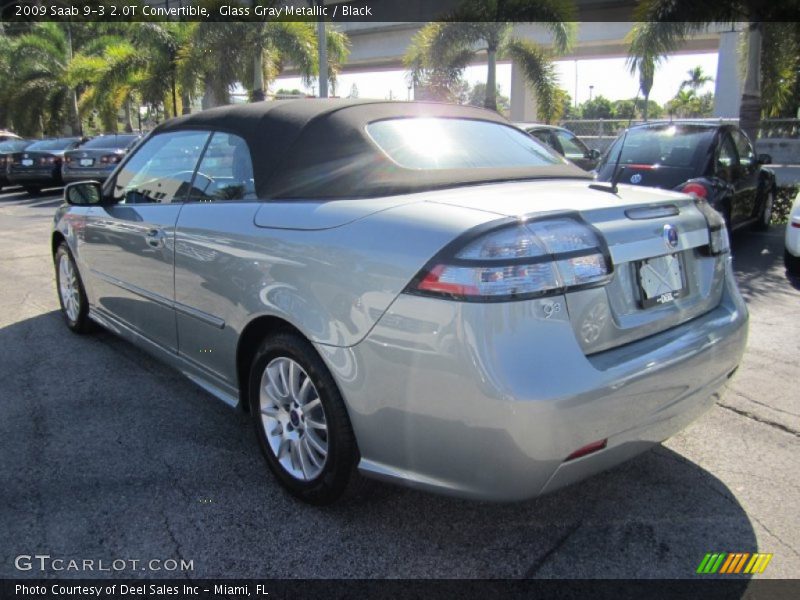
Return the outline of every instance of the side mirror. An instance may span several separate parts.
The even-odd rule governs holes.
[[[767,154],[763,153],[765,154],[759,154],[758,157],[758,163],[763,164],[767,165],[772,163],[772,159],[771,155]]]
[[[597,149],[596,148],[592,148],[589,152],[589,158],[594,160],[598,160],[601,156],[601,152]]]
[[[64,190],[64,199],[69,205],[76,206],[87,206],[100,204],[102,196],[101,189],[101,184],[95,181],[82,181],[68,184]]]

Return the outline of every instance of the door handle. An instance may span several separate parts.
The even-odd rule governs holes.
[[[164,231],[159,229],[150,229],[145,235],[146,243],[150,246],[154,248],[160,248],[164,246]]]

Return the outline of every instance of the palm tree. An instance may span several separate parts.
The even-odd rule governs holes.
[[[761,111],[761,91],[760,68],[763,61],[761,40],[764,29],[779,21],[797,21],[791,3],[765,2],[761,0],[741,0],[735,3],[723,2],[691,2],[687,0],[640,0],[635,13],[637,23],[633,29],[628,61],[657,61],[677,49],[689,36],[706,31],[713,23],[725,23],[748,22],[748,39],[747,72],[740,105],[740,126],[753,137]]]
[[[639,78],[639,88],[644,98],[643,113],[643,119],[646,123],[648,119],[649,99],[654,81],[655,70],[659,61],[656,57],[648,55],[641,57],[634,56],[628,58],[628,65],[632,75],[638,72]]]
[[[682,82],[679,89],[689,88],[691,90],[695,92],[699,91],[702,88],[708,83],[714,81],[713,77],[705,74],[701,66],[697,66],[687,71],[688,78]]]
[[[519,65],[536,94],[541,112],[548,118],[555,112],[557,79],[551,59],[551,53],[530,41],[512,37],[512,21],[540,22],[553,34],[555,50],[563,52],[569,48],[574,34],[575,9],[572,3],[565,0],[551,0],[536,2],[505,2],[501,0],[467,0],[443,22],[431,23],[422,28],[415,36],[405,58],[405,63],[415,83],[427,80],[433,80],[446,87],[457,80],[478,53],[485,52],[487,59],[486,95],[484,107],[497,110],[496,63],[499,58],[509,58]]]
[[[67,75],[68,66],[73,54],[72,30],[69,23],[39,22],[28,32],[14,38],[9,45],[8,63],[13,66],[7,90],[7,108],[20,131],[31,132],[36,131],[54,133],[61,132],[66,124],[74,135],[82,132],[77,103],[77,89],[69,83]]]

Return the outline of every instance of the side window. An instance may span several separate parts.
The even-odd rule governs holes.
[[[565,155],[568,159],[581,159],[587,157],[589,153],[588,149],[575,135],[562,131],[557,131],[556,135],[560,143]]]
[[[247,143],[240,137],[229,133],[215,132],[200,163],[192,188],[189,200],[207,202],[256,199],[252,162]]]
[[[129,161],[127,161],[113,183],[111,192],[115,200],[122,204],[155,203],[179,203],[186,199],[197,163],[209,137],[209,132],[195,131],[180,131],[156,135],[137,148]]]
[[[561,153],[561,152],[552,135],[549,131],[540,130],[538,131],[531,132],[531,136],[532,135],[547,146]]]
[[[722,178],[731,181],[733,170],[738,164],[738,160],[735,147],[729,135],[724,133],[720,141],[716,162],[716,174]]]
[[[731,132],[737,150],[740,164],[744,168],[749,169],[756,164],[756,157],[752,146],[749,140],[742,132],[735,130]]]

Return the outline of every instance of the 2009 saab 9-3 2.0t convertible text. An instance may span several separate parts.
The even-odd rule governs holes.
[[[356,472],[429,490],[480,499],[517,500],[548,492],[622,461],[673,435],[707,409],[738,365],[746,342],[747,312],[732,275],[728,236],[722,217],[702,200],[674,192],[600,183],[494,113],[469,107],[419,103],[295,100],[214,109],[165,122],[125,158],[106,182],[71,183],[56,215],[52,243],[60,301],[68,327],[82,333],[95,321],[163,358],[213,394],[250,412],[269,467],[288,491],[309,502],[326,503],[339,497]]]

